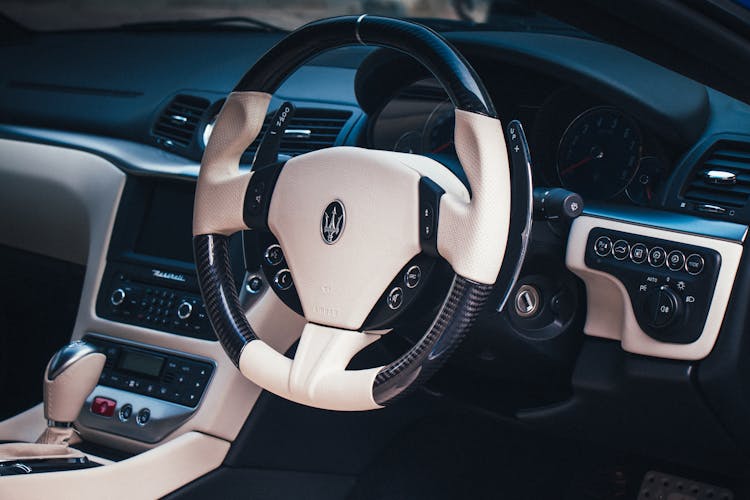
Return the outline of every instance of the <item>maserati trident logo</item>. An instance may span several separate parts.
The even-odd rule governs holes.
[[[345,210],[343,205],[339,200],[335,200],[326,207],[321,220],[321,235],[325,243],[330,245],[336,243],[342,234],[345,227]]]

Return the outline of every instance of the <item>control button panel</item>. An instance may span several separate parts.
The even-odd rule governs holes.
[[[108,357],[99,380],[99,385],[111,387],[194,408],[200,400],[213,372],[213,367],[211,363],[122,344],[87,335],[86,340]],[[113,416],[114,406],[108,416]]]
[[[148,282],[147,273],[124,269],[113,274],[109,281],[109,287],[103,286],[97,306],[97,313],[102,317],[121,322],[204,339],[215,340],[202,299],[197,290],[193,292]],[[174,277],[183,277],[176,273]]]
[[[372,330],[390,327],[408,311],[415,311],[414,305],[417,300],[420,291],[425,287],[431,276],[435,267],[435,259],[423,252],[411,259],[396,275],[387,287],[364,323],[363,329]]]
[[[84,403],[76,423],[83,426],[153,444],[163,439],[185,422],[197,409],[212,376],[214,365],[210,360],[193,358],[168,351],[128,344],[90,334],[84,338],[108,357],[98,384]]]
[[[665,342],[684,344],[694,342],[703,331],[721,263],[720,255],[715,250],[601,228],[594,228],[589,233],[585,258],[585,262],[588,267],[611,274],[620,280],[628,291],[636,318],[642,330],[652,337]]]
[[[261,267],[270,287],[286,305],[299,314],[303,314],[301,304],[294,283],[293,277],[280,244],[270,232],[263,232],[258,234],[257,242],[259,255],[262,255]],[[248,281],[246,288],[249,293],[258,293],[262,286],[262,281],[256,274],[258,284]]]

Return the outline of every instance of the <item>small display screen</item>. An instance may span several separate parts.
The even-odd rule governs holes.
[[[183,183],[161,183],[156,185],[150,197],[144,218],[141,224],[141,230],[136,242],[134,249],[136,253],[175,260],[187,263],[193,263],[192,232],[192,211],[195,192],[194,185]]]
[[[120,369],[146,376],[153,377],[158,377],[161,372],[164,362],[164,358],[157,356],[142,353],[133,351],[124,351],[121,356],[118,365]]]

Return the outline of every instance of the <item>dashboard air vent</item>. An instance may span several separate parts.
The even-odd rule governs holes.
[[[280,146],[281,153],[293,156],[333,146],[347,121],[351,117],[351,112],[347,111],[324,109],[312,109],[298,108],[289,123]],[[248,149],[248,153],[254,154],[268,126],[266,121],[258,137]]]
[[[210,104],[208,100],[198,97],[187,95],[177,95],[166,107],[159,116],[151,131],[158,143],[168,148],[180,147],[185,148],[189,146],[194,138],[196,130],[203,114]]]
[[[730,208],[740,208],[746,205],[750,196],[750,143],[746,143],[722,140],[714,144],[698,163],[683,192],[684,199],[714,207],[719,214]]]

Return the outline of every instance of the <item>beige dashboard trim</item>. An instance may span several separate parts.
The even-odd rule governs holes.
[[[728,241],[652,227],[633,224],[596,217],[582,216],[574,221],[569,236],[566,259],[566,266],[584,281],[587,291],[587,315],[584,331],[587,335],[621,341],[622,349],[632,353],[679,360],[701,360],[711,352],[718,336],[727,308],[743,249],[742,245]],[[627,290],[619,280],[610,274],[589,268],[584,261],[589,232],[597,227],[708,248],[718,251],[721,257],[721,267],[703,332],[697,340],[689,344],[674,344],[656,340],[647,335],[638,325]]]
[[[31,476],[13,476],[0,478],[0,497],[17,500],[47,498],[64,499],[108,499],[159,498],[177,489],[220,466],[230,446],[230,442],[191,431],[168,443],[128,459],[101,467],[74,471],[53,472]]]

